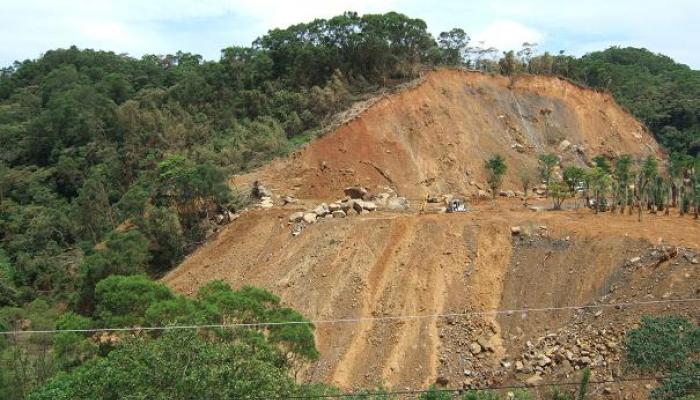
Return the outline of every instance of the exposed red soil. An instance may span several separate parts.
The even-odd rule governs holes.
[[[294,237],[287,221],[290,213],[342,197],[342,188],[358,182],[373,189],[387,186],[414,200],[429,194],[472,194],[484,179],[482,166],[485,159],[495,153],[503,154],[510,169],[504,187],[515,190],[519,168],[535,168],[537,153],[554,150],[570,163],[582,163],[598,154],[663,155],[645,129],[606,95],[585,90],[560,79],[528,76],[518,79],[511,89],[507,78],[457,71],[442,70],[428,74],[419,86],[383,99],[334,132],[320,138],[288,159],[278,160],[250,174],[231,179],[238,186],[260,178],[276,195],[295,194],[300,203],[247,212],[226,227],[162,279],[171,287],[189,295],[211,279],[222,279],[237,287],[250,284],[270,290],[312,320],[443,314],[488,310],[553,307],[700,296],[700,268],[679,255],[658,265],[629,269],[628,259],[646,256],[654,245],[666,245],[700,249],[700,221],[686,217],[645,214],[641,224],[635,216],[576,210],[556,212],[532,212],[515,199],[476,202],[467,213],[444,214],[419,212],[420,201],[412,201],[410,211],[397,213],[382,211],[340,219],[322,219]],[[526,344],[553,332],[587,332],[613,325],[616,336],[635,324],[642,313],[680,312],[698,320],[698,303],[608,309],[597,317],[565,310],[504,315],[486,314],[454,319],[428,318],[316,324],[316,338],[321,358],[304,372],[304,379],[332,383],[345,389],[372,388],[379,384],[399,388],[424,388],[440,379],[451,387],[463,385],[467,369],[475,371],[475,385],[521,383],[533,373],[516,372],[501,363],[523,356]],[[560,151],[548,136],[553,128],[572,144],[584,146],[585,152]],[[545,381],[577,378],[577,370],[558,366],[543,374]],[[612,352],[593,377],[606,378],[619,364],[619,354]],[[637,389],[607,390],[610,398],[638,398],[646,391]],[[490,350],[473,356],[467,349],[479,337]],[[540,109],[551,109],[545,128]],[[522,228],[521,236],[511,235],[512,225]],[[515,142],[525,146],[522,153],[511,147]]]

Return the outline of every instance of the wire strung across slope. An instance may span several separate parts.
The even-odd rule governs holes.
[[[700,302],[700,298],[687,298],[685,299],[677,299],[655,300],[636,302],[625,302],[602,304],[554,307],[510,309],[500,309],[469,311],[461,313],[429,314],[425,315],[407,315],[334,319],[303,320],[295,321],[265,322],[237,323],[178,325],[153,326],[139,327],[118,327],[79,329],[27,330],[1,331],[0,335],[10,335],[40,333],[51,334],[69,332],[79,333],[102,332],[145,331],[157,331],[195,329],[268,327],[290,325],[301,325],[344,324],[370,322],[384,322],[462,317],[478,315],[493,315],[538,312],[593,309],[606,308],[619,308],[650,305],[679,303]]]
[[[488,386],[476,389],[452,388],[411,389],[391,391],[355,392],[311,395],[286,396],[282,397],[266,397],[266,399],[317,399],[359,397],[371,397],[414,396],[430,392],[451,393],[458,393],[463,394],[470,390],[481,391],[527,389],[536,389],[542,387],[552,387],[580,385],[581,381],[556,381],[544,383],[521,385],[500,385]],[[620,378],[608,380],[592,380],[588,382],[591,385],[659,380],[674,377],[695,377],[700,378],[700,375],[686,375],[676,374],[674,375],[658,375],[629,378]],[[248,400],[257,400],[263,398],[252,397]]]

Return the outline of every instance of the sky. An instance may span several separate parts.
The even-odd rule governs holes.
[[[72,46],[107,50],[139,57],[144,54],[167,54],[181,50],[203,55],[205,59],[218,60],[221,49],[234,45],[248,46],[257,37],[266,33],[269,29],[336,15],[349,10],[363,14],[394,11],[425,20],[431,33],[435,36],[454,27],[461,27],[472,37],[472,45],[482,41],[501,50],[520,49],[522,42],[537,42],[540,51],[565,52],[576,56],[615,45],[642,47],[671,56],[677,61],[700,70],[700,24],[696,21],[700,14],[700,0],[668,0],[664,2],[645,0],[480,0],[443,0],[439,1],[415,0],[173,0],[0,0],[0,66],[10,66],[15,60],[34,59],[47,50]]]

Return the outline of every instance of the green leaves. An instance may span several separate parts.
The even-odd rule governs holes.
[[[683,365],[691,354],[700,355],[700,334],[697,327],[681,317],[673,316],[654,318],[646,316],[642,319],[641,326],[627,334],[625,345],[627,360],[635,367],[644,372],[671,371]]]
[[[146,331],[139,335],[121,335],[101,350],[106,356],[98,356],[95,342],[78,333],[62,333],[56,337],[56,355],[59,367],[72,372],[58,375],[55,379],[31,395],[29,399],[122,398],[127,393],[144,398],[181,399],[200,398],[221,399],[255,397],[260,398],[292,395],[308,390],[292,382],[288,369],[318,356],[313,337],[313,327],[296,311],[281,306],[279,298],[262,289],[247,286],[236,292],[225,282],[213,281],[201,287],[196,299],[175,295],[164,285],[139,275],[133,276],[109,276],[96,286],[94,321],[71,313],[66,314],[59,319],[57,327],[63,329],[78,329],[99,326],[111,327],[164,326],[175,324],[228,324],[296,321],[300,324],[154,331]]]
[[[484,166],[486,170],[487,174],[487,181],[492,190],[493,197],[495,198],[497,194],[496,191],[500,188],[503,177],[507,170],[507,166],[505,163],[505,159],[500,155],[495,155],[489,159],[485,161]]]
[[[285,370],[277,365],[273,348],[253,347],[245,342],[230,343],[210,341],[193,331],[165,332],[160,339],[152,340],[145,338],[136,339],[109,353],[106,357],[94,359],[69,374],[60,375],[48,384],[30,395],[29,400],[90,398],[119,399],[129,396],[146,399],[215,399],[288,397],[302,392],[301,388],[296,386]]]
[[[698,358],[700,354],[700,328],[682,317],[673,316],[655,317],[647,316],[643,317],[639,328],[628,332],[625,340],[626,360],[632,368],[644,373],[653,373],[660,372],[671,373],[670,377],[663,380],[662,385],[652,391],[652,399],[664,399],[677,398],[700,393],[700,362]]]

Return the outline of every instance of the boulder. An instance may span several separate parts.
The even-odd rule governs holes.
[[[337,211],[342,209],[341,204],[337,203],[332,203],[328,205],[328,208],[331,213],[332,212]]]
[[[559,144],[558,149],[561,152],[566,151],[571,145],[571,144],[568,140],[564,140]]]
[[[340,203],[339,202],[340,208],[340,209],[346,212],[346,214],[349,210],[353,209],[354,201],[352,200],[348,200],[350,201],[344,201]]]
[[[262,182],[258,181],[254,181],[252,185],[252,195],[258,198],[271,197],[273,196],[272,192],[263,185]]]
[[[307,223],[308,224],[312,224],[316,222],[317,218],[317,214],[316,214],[312,212],[310,213],[305,213],[303,216],[303,221]]]
[[[375,211],[377,208],[376,204],[374,202],[368,201],[364,201],[361,203],[363,209],[369,211]]]
[[[519,226],[512,226],[511,228],[511,232],[513,235],[517,235],[521,233],[521,227]]]
[[[332,212],[332,216],[335,218],[344,218],[346,217],[346,213],[342,210],[337,210]]]
[[[476,355],[482,352],[482,348],[477,342],[473,342],[469,345],[469,349],[472,354]]]
[[[295,223],[296,222],[300,222],[304,217],[304,212],[299,211],[294,213],[289,216],[289,222]]]
[[[388,210],[397,211],[405,211],[409,209],[409,203],[407,199],[403,197],[393,197],[395,198],[390,198],[387,200],[386,207]]]
[[[361,213],[364,211],[372,211],[376,210],[377,207],[375,203],[369,201],[357,200],[353,200],[353,208],[356,212]]]
[[[271,197],[270,197],[264,196],[266,197],[262,197],[260,205],[263,208],[268,209],[273,207],[274,205],[272,200]]]
[[[369,193],[367,189],[363,187],[357,186],[353,186],[355,187],[348,187],[344,189],[344,194],[352,199],[362,199],[366,197]]]
[[[322,217],[330,213],[329,206],[325,203],[323,203],[319,205],[312,211],[319,217]]]
[[[286,195],[281,198],[283,205],[296,203],[297,201],[297,199],[292,196]]]
[[[538,365],[541,367],[544,367],[551,364],[552,363],[552,359],[545,355],[541,355],[541,356],[538,361]]]

